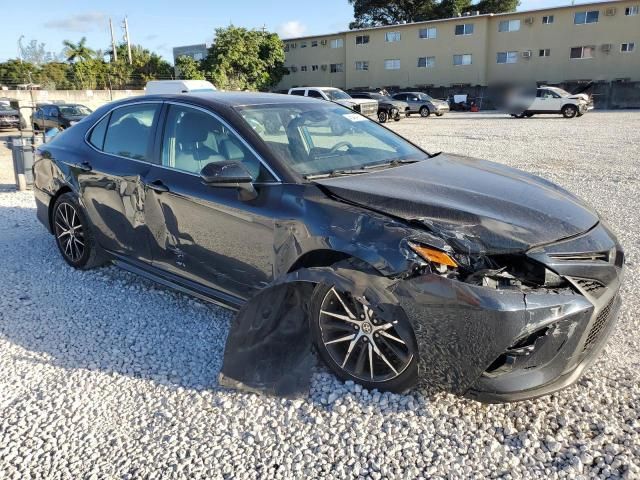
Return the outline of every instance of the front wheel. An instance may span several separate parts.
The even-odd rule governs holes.
[[[565,105],[562,110],[561,114],[565,117],[563,118],[569,118],[567,119],[574,118],[578,113],[578,109],[573,105]]]
[[[85,270],[99,266],[105,262],[95,241],[84,211],[72,193],[65,193],[58,198],[53,209],[51,221],[58,248],[65,261],[74,268]]]
[[[430,112],[431,113],[428,107],[424,106],[422,107],[421,107],[419,112],[421,116],[425,118],[430,116]]]
[[[328,367],[340,378],[357,382],[369,389],[387,390],[397,392],[405,391],[416,383],[418,371],[418,356],[417,345],[413,330],[405,318],[390,318],[376,305],[368,304],[346,292],[339,291],[335,286],[320,284],[315,289],[311,300],[310,317],[312,333],[319,355]]]
[[[379,123],[386,123],[388,120],[388,115],[386,111],[381,111],[378,113],[378,117]]]

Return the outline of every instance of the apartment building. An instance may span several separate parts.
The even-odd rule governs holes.
[[[486,86],[502,83],[521,82],[558,83],[590,80],[599,81],[640,81],[640,0],[592,3],[502,14],[475,15],[471,13],[456,18],[339,32],[334,34],[285,39],[287,74],[276,88],[285,89],[295,86],[323,85],[349,89],[354,88],[392,86],[400,88],[418,86],[446,87],[458,85]]]

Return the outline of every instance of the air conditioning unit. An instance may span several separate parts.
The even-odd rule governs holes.
[[[527,17],[524,19],[524,23],[528,25],[533,25],[534,23],[534,17]]]
[[[327,64],[322,64],[321,66],[321,70],[324,71],[328,70],[327,69]]]
[[[601,51],[607,53],[609,53],[610,52],[612,48],[612,44],[602,44],[601,47]]]
[[[532,54],[532,51],[530,50],[526,50],[522,52],[521,55],[524,58],[531,58]]]
[[[614,7],[610,7],[605,10],[605,15],[608,16],[614,16],[616,13],[616,8]]]
[[[326,46],[328,43],[328,42],[325,38],[324,40],[320,40],[322,41],[320,42],[322,46]]]

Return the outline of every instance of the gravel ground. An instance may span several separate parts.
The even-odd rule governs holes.
[[[0,157],[0,478],[314,478],[592,478],[640,478],[640,320],[637,314],[640,279],[638,275],[640,213],[639,112],[594,112],[579,119],[537,118],[517,120],[494,114],[451,114],[442,118],[410,118],[390,127],[432,151],[444,150],[489,159],[533,172],[565,186],[589,201],[608,220],[627,250],[628,264],[620,322],[602,358],[571,388],[535,401],[489,406],[445,394],[430,396],[420,390],[409,395],[382,394],[339,381],[321,366],[316,371],[309,397],[295,402],[220,389],[216,383],[231,314],[224,310],[163,289],[111,266],[87,273],[70,270],[56,252],[53,240],[36,220],[32,193],[15,193],[6,149]]]

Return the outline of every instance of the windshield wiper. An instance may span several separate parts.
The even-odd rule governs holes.
[[[312,180],[316,179],[333,177],[350,175],[368,173],[363,167],[359,169],[353,169],[349,170],[345,169],[339,169],[324,173],[307,175],[303,177],[308,180]]]
[[[393,160],[384,163],[364,166],[363,168],[368,170],[382,168],[386,168],[393,167],[406,164],[416,163],[422,160],[410,159],[396,159],[398,160]]]

